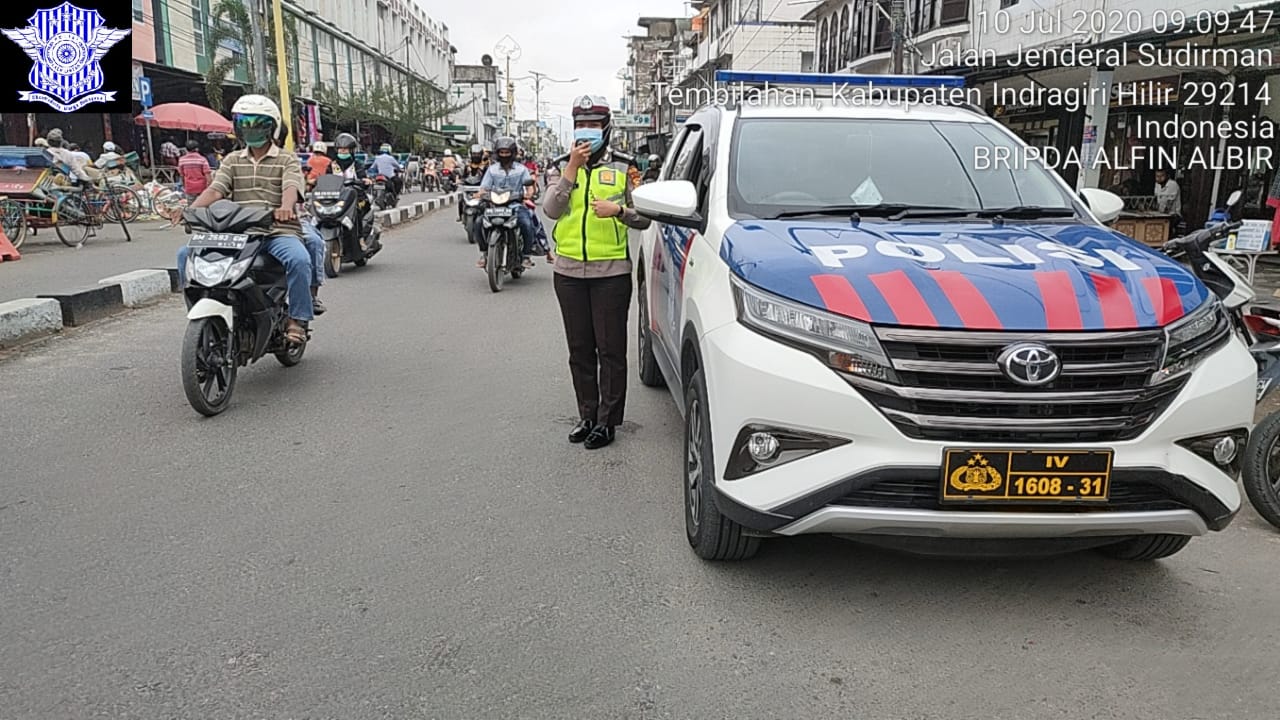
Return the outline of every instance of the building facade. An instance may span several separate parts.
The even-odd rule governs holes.
[[[1076,187],[1101,187],[1125,196],[1132,210],[1150,204],[1156,168],[1169,171],[1182,187],[1183,219],[1191,228],[1200,225],[1233,188],[1245,190],[1245,217],[1271,218],[1265,201],[1280,155],[1273,128],[1280,122],[1280,102],[1265,99],[1280,97],[1280,43],[1274,21],[1261,30],[1271,14],[1280,12],[1280,2],[1240,3],[1236,0],[1191,0],[1174,7],[1159,0],[1067,0],[1047,4],[1033,0],[905,0],[904,72],[964,75],[970,88],[981,88],[984,108],[1026,141],[1058,161],[1053,168]],[[881,74],[891,71],[893,37],[888,0],[826,0],[808,12],[817,27],[814,45],[819,71]],[[1224,121],[1245,123],[1252,129],[1243,134],[1203,131]],[[1202,91],[1207,84],[1227,98],[1226,86],[1234,89],[1231,102],[1207,102]],[[1193,132],[1151,133],[1151,127],[1191,122]],[[1073,59],[1066,51],[1072,47],[1098,54],[1094,60]],[[1243,160],[1235,163],[1224,154],[1241,151]],[[1214,50],[1216,57],[1195,54],[1197,50]],[[1187,52],[1186,56],[1161,57],[1174,51]]]
[[[281,0],[287,25],[296,29],[295,44],[287,54],[288,70],[295,111],[322,98],[324,106],[357,103],[379,89],[411,99],[418,106],[447,107],[455,49],[450,45],[447,26],[429,16],[415,0]],[[208,41],[213,29],[213,12],[220,0],[132,0],[133,9],[134,74],[151,77],[155,102],[192,102],[206,105],[205,75],[218,60],[235,57],[242,58],[223,82],[226,104],[248,89],[249,71],[247,59],[253,52],[252,28],[232,29],[235,37],[212,48]],[[259,31],[266,35],[272,10],[271,0],[236,0],[247,13],[257,13]],[[444,112],[425,121],[426,129],[438,129],[449,120]],[[274,63],[267,63],[267,87],[275,87]],[[274,47],[274,37],[264,37],[265,48]]]

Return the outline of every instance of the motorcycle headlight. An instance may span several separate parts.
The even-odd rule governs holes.
[[[479,206],[481,201],[475,198],[471,198],[466,200],[466,205],[469,207],[475,207]]]
[[[1205,357],[1231,336],[1230,319],[1217,296],[1211,296],[1209,301],[1183,319],[1165,328],[1166,350],[1161,369],[1154,373],[1150,381],[1152,385],[1159,384],[1189,372]]]
[[[833,369],[883,382],[895,382],[896,378],[888,358],[869,324],[829,313],[781,298],[748,285],[735,277],[731,280],[740,323],[751,329],[777,340],[799,347],[818,357]]]
[[[341,203],[333,203],[335,204],[315,206],[315,212],[318,216],[327,217],[335,216],[343,211],[345,205]]]

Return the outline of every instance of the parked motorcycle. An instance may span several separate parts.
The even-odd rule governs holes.
[[[524,272],[523,259],[523,242],[519,227],[517,209],[522,201],[514,200],[511,191],[492,192],[483,200],[484,206],[480,219],[481,229],[479,240],[482,251],[486,253],[486,271],[491,291],[496,293],[501,291],[508,275],[513,279],[519,279]]]
[[[1251,304],[1254,299],[1253,290],[1245,279],[1221,258],[1206,250],[1242,225],[1241,221],[1230,221],[1230,212],[1240,201],[1241,191],[1234,191],[1229,197],[1225,212],[1214,214],[1221,221],[1211,223],[1208,227],[1169,241],[1163,248],[1169,255],[1185,254],[1188,263],[1199,279],[1220,298],[1239,337],[1248,344],[1258,367],[1256,402],[1260,402],[1277,387],[1280,376],[1280,309]],[[1251,432],[1241,460],[1241,483],[1250,502],[1258,513],[1273,526],[1280,527],[1280,410],[1266,416]]]
[[[343,262],[350,262],[362,268],[382,247],[380,241],[381,230],[377,223],[374,204],[366,202],[365,209],[361,211],[361,202],[364,197],[363,181],[355,179],[348,180],[339,175],[323,175],[318,178],[308,201],[311,213],[315,218],[317,228],[325,244],[324,270],[327,278],[338,278]]]
[[[188,311],[188,324],[180,354],[183,390],[193,409],[205,416],[215,416],[228,408],[235,387],[238,367],[249,365],[270,352],[287,368],[301,362],[308,341],[296,344],[287,341],[285,333],[289,321],[286,274],[282,265],[262,249],[271,235],[273,215],[271,209],[244,206],[221,199],[206,208],[183,210],[183,222],[191,236],[183,291]]]

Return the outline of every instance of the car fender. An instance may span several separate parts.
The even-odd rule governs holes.
[[[188,312],[187,319],[192,321],[208,317],[221,317],[229,331],[234,331],[234,312],[232,307],[211,298],[206,297],[197,301]]]

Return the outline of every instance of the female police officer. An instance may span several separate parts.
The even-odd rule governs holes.
[[[581,96],[573,105],[575,144],[561,178],[549,188],[542,208],[549,218],[558,220],[553,231],[556,247],[554,286],[562,311],[570,357],[569,361],[581,420],[569,435],[569,440],[594,450],[610,444],[623,419],[627,380],[628,314],[633,288],[627,228],[645,229],[651,223],[629,207],[631,184],[628,171],[633,159],[608,147],[612,115],[607,100],[599,96]]]

